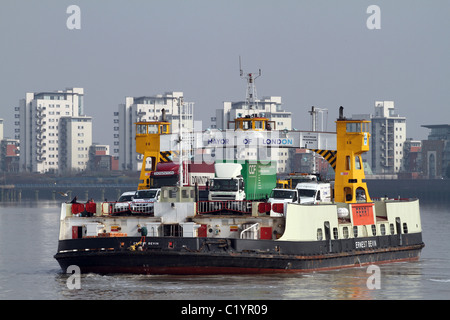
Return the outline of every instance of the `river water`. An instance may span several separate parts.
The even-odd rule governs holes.
[[[152,300],[243,300],[340,299],[426,299],[450,299],[450,209],[445,205],[425,205],[421,207],[423,238],[426,245],[419,261],[387,264],[381,265],[376,273],[368,272],[367,267],[359,267],[330,271],[283,275],[186,276],[110,275],[85,274],[81,276],[81,289],[69,289],[67,285],[68,275],[62,272],[53,256],[56,252],[59,227],[59,216],[60,204],[56,202],[41,202],[38,207],[32,203],[23,202],[19,203],[0,203],[0,299],[65,300],[115,300],[139,299]],[[369,276],[379,274],[377,281],[381,288],[368,288]]]

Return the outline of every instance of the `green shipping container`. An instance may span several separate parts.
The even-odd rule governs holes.
[[[276,187],[276,175],[277,167],[275,161],[260,163],[259,161],[239,160],[220,160],[221,163],[240,163],[242,166],[241,174],[244,180],[245,185],[244,189],[246,196],[246,200],[264,200],[270,196],[272,189]]]

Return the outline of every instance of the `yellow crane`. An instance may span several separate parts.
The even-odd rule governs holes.
[[[336,121],[337,139],[337,154],[335,174],[335,202],[339,202],[354,203],[358,200],[366,200],[366,202],[371,202],[368,191],[361,156],[362,153],[369,151],[369,140],[370,136],[369,129],[369,125],[370,121],[366,120],[348,120],[343,117],[343,107],[340,107],[338,120]]]
[[[336,123],[336,134],[337,150],[325,150],[313,149],[313,151],[323,156],[335,170],[335,175],[334,196],[335,202],[353,203],[364,200],[367,202],[371,202],[367,187],[361,156],[363,153],[369,151],[369,140],[370,136],[369,129],[369,125],[370,121],[364,120],[346,119],[343,115],[343,107],[339,108],[339,117]]]
[[[150,172],[155,171],[157,162],[170,162],[171,151],[160,152],[160,136],[163,134],[170,134],[170,122],[162,121],[153,121],[151,122],[139,122],[135,123],[136,127],[136,152],[143,155],[142,166],[140,176],[140,182],[137,190],[148,189],[150,185]],[[151,166],[147,166],[148,160],[151,160]]]

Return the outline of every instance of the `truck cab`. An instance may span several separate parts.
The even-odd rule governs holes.
[[[274,188],[271,193],[268,202],[271,206],[270,216],[283,216],[286,212],[288,202],[289,203],[297,203],[299,199],[298,194],[298,190],[294,189]],[[281,204],[283,207],[283,212],[280,212],[281,206],[274,206],[274,204]]]
[[[241,174],[242,165],[237,163],[215,163],[215,178],[212,179],[210,183],[209,200],[245,200],[244,182],[243,178]]]

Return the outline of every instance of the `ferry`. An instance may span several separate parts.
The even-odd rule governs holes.
[[[419,199],[372,199],[368,191],[362,164],[361,154],[369,150],[369,121],[344,118],[342,106],[336,124],[336,150],[313,150],[325,157],[335,170],[335,177],[332,200],[306,204],[294,203],[271,208],[269,202],[250,200],[198,201],[196,186],[167,186],[161,188],[159,201],[153,203],[151,212],[133,212],[131,204],[128,215],[119,214],[122,207],[113,202],[89,203],[63,203],[61,207],[58,249],[55,257],[64,272],[72,265],[78,266],[83,273],[92,272],[96,273],[177,274],[183,275],[202,274],[251,274],[307,272],[394,262],[418,260],[423,246]],[[167,123],[162,123],[159,130],[165,130]],[[149,132],[145,127],[141,133]]]

